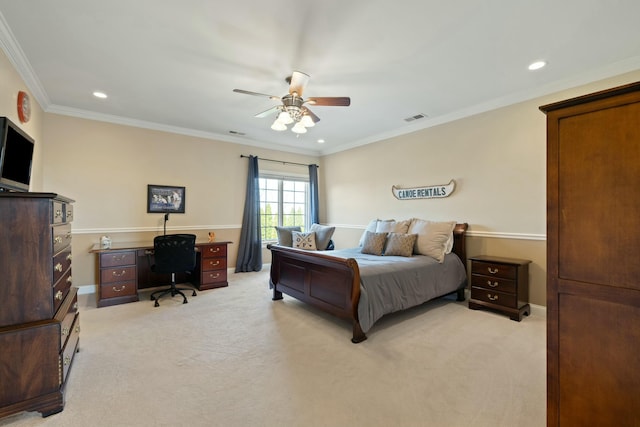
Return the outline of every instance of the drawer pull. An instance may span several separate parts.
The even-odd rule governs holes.
[[[63,267],[61,263],[57,263],[54,268],[54,270],[58,272],[62,272]]]
[[[69,356],[65,356],[64,359],[64,367],[69,366],[69,365],[71,361],[71,357]]]
[[[117,287],[113,286],[112,289],[114,292],[120,292],[125,290],[126,289],[126,285],[123,285],[119,288],[115,288]]]
[[[489,273],[494,274],[498,273],[499,269],[497,268],[493,269],[490,267],[486,268],[488,269]]]
[[[112,274],[114,277],[120,277],[126,274],[126,270],[122,270],[121,272],[113,271]]]
[[[488,299],[492,301],[497,301],[499,297],[498,295],[492,296],[491,294],[487,294]]]
[[[210,266],[214,267],[219,265],[220,264],[220,260],[216,260],[215,263],[211,261],[210,262]]]
[[[78,308],[78,302],[75,302],[72,307],[74,309],[72,310],[77,310]]]
[[[66,280],[67,283],[72,283],[72,276],[69,276]]]
[[[219,273],[214,274],[216,275],[212,274],[209,275],[211,279],[218,279],[216,278],[220,277],[220,273]]]
[[[72,237],[71,233],[67,233],[66,235],[65,233],[65,239],[68,240],[72,238]]]
[[[73,211],[69,210],[71,211],[67,211],[67,217],[69,220],[73,218]]]
[[[55,217],[58,218],[62,217],[62,211],[63,210],[59,209],[55,211]]]
[[[66,260],[69,261],[73,260],[72,259],[72,254],[70,253],[66,256]]]
[[[59,290],[59,291],[56,292],[55,297],[56,300],[62,300],[63,298],[63,292]]]
[[[63,328],[62,329],[61,334],[62,336],[66,336],[69,332],[69,328],[65,328],[67,327]]]
[[[80,331],[80,325],[76,325],[75,329],[75,333],[79,333]]]
[[[61,244],[62,242],[62,237],[60,236],[56,236],[54,239],[54,245],[57,244]]]
[[[125,260],[126,256],[126,255],[122,254],[124,255],[112,255],[112,260],[115,261],[121,261]]]
[[[216,253],[220,251],[220,247],[216,247],[214,248],[209,248],[209,252],[214,253]]]
[[[487,282],[488,286],[492,287],[496,287],[500,284],[497,282],[491,282],[489,279]]]

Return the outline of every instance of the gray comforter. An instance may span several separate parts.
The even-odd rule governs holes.
[[[360,253],[360,248],[351,248],[331,251],[330,255],[343,258],[354,258],[358,263],[361,279],[361,293],[358,308],[358,315],[363,332],[367,332],[377,320],[386,314],[402,310],[419,305],[434,298],[456,291],[465,285],[467,277],[465,268],[458,256],[453,253],[447,254],[442,264],[429,256],[415,255],[411,257],[391,256],[377,256]]]

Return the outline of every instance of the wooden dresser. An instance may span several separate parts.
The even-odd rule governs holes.
[[[638,251],[640,247],[640,107],[640,82],[540,107],[547,117],[547,426],[640,426],[640,264]]]
[[[499,311],[510,316],[511,320],[521,321],[523,315],[530,315],[530,306],[528,302],[529,284],[529,268],[530,260],[487,256],[470,257],[471,263],[471,296],[469,302],[469,308],[474,309],[487,308]]]
[[[0,417],[24,411],[37,411],[46,416],[62,411],[64,407],[64,390],[78,345],[80,328],[77,300],[77,288],[72,287],[71,264],[71,222],[73,218],[73,201],[53,193],[0,193],[0,270],[2,274],[0,289]]]
[[[154,262],[153,257],[153,243],[141,243],[114,243],[110,249],[104,249],[97,245],[90,251],[97,254],[98,270],[98,291],[97,306],[102,307],[131,302],[138,301],[138,290],[148,288],[168,285],[172,277],[168,274],[159,274],[151,271],[151,266]],[[196,268],[190,276],[183,273],[176,274],[177,283],[191,282],[199,290],[204,290],[228,286],[227,275],[227,245],[232,242],[224,241],[216,242],[196,243]]]

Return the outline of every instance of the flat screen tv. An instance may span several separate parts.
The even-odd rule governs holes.
[[[0,117],[0,191],[18,191],[25,192],[29,191],[29,187],[31,176],[31,170],[34,148],[34,140],[30,137],[15,124],[5,117]]]

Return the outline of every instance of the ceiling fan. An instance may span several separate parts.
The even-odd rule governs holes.
[[[281,104],[255,115],[255,117],[262,118],[277,113],[279,114],[271,127],[273,130],[280,131],[286,130],[288,124],[295,123],[291,130],[296,133],[306,133],[308,127],[313,127],[320,119],[310,110],[304,104],[320,106],[350,106],[350,97],[314,97],[306,99],[302,97],[305,88],[311,76],[295,70],[291,75],[284,80],[289,84],[289,93],[281,97],[270,95],[239,89],[233,89],[234,92],[250,95],[265,97],[281,102]]]

